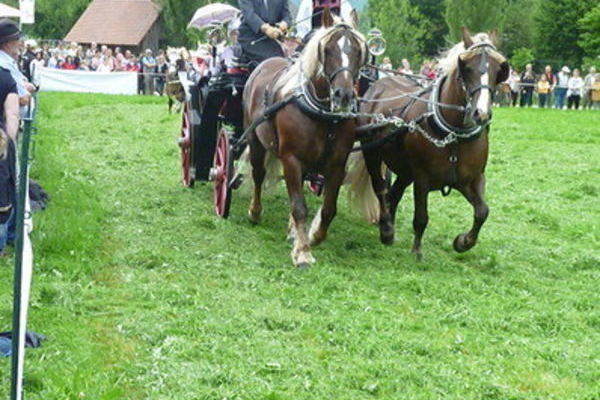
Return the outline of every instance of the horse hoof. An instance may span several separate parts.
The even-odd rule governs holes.
[[[298,264],[296,267],[300,270],[306,270],[310,269],[311,264],[307,262],[305,262]]]
[[[453,242],[453,247],[456,252],[461,253],[465,252],[469,250],[473,247],[475,243],[469,243],[466,238],[467,237],[465,234],[461,234],[457,236]]]
[[[251,212],[253,211],[248,211],[248,218],[249,222],[255,225],[260,223],[262,212],[256,213],[258,214]]]
[[[417,262],[421,262],[423,259],[423,255],[421,251],[422,250],[419,250],[413,249],[411,252],[415,258]]]
[[[395,237],[395,231],[394,226],[388,223],[380,223],[380,241],[385,245],[391,245],[394,243]]]
[[[325,237],[314,237],[314,236],[310,238],[310,246],[313,247],[317,246],[322,243],[325,239]]]
[[[394,234],[385,233],[381,233],[380,236],[380,240],[382,244],[389,246],[393,244],[395,239]]]

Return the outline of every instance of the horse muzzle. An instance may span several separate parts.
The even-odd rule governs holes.
[[[331,107],[333,112],[347,112],[351,110],[354,98],[354,91],[349,89],[341,88],[337,88],[332,90],[331,99]]]

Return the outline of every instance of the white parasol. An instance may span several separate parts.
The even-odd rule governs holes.
[[[239,13],[238,9],[227,4],[217,3],[213,3],[202,7],[197,10],[194,15],[187,28],[193,27],[199,29],[203,29],[216,22],[222,23],[226,23],[238,17]]]

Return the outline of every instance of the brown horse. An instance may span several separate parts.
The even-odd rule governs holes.
[[[292,259],[297,267],[307,267],[315,261],[311,253],[311,245],[317,245],[326,238],[328,228],[336,213],[338,192],[345,176],[345,164],[355,138],[355,120],[344,116],[351,108],[355,99],[354,87],[360,68],[366,63],[368,51],[363,36],[352,26],[335,21],[327,8],[323,15],[323,27],[316,32],[296,61],[292,63],[283,58],[268,59],[257,67],[248,79],[244,92],[244,121],[246,128],[264,115],[267,106],[283,101],[287,104],[249,134],[248,139],[254,186],[254,191],[249,210],[249,219],[257,224],[262,212],[261,196],[263,183],[273,160],[279,160],[282,165],[291,206],[290,235],[294,240]],[[306,173],[321,173],[325,176],[324,202],[314,219],[308,236],[305,229],[308,212],[303,193],[303,180]],[[287,102],[292,95],[296,100]]]
[[[481,227],[487,218],[489,210],[484,199],[485,179],[484,173],[488,156],[488,133],[492,115],[492,95],[497,85],[507,79],[509,67],[504,57],[495,48],[495,32],[472,35],[463,27],[463,41],[454,46],[440,62],[445,73],[431,86],[423,87],[416,82],[400,76],[385,78],[375,83],[367,92],[361,111],[398,117],[407,122],[413,121],[414,126],[396,129],[378,128],[372,121],[364,119],[360,124],[374,126],[373,136],[363,141],[363,145],[374,139],[386,143],[363,151],[364,161],[352,175],[365,175],[365,165],[380,206],[371,217],[373,221],[379,220],[380,238],[383,243],[390,244],[394,242],[394,225],[397,206],[407,186],[414,182],[414,213],[413,226],[415,234],[412,251],[418,258],[422,257],[421,240],[428,221],[428,192],[439,189],[446,195],[452,187],[461,192],[474,208],[474,222],[471,230],[456,237],[452,246],[458,252],[467,251],[475,245]],[[388,185],[382,174],[382,161],[397,177],[388,193]],[[371,189],[368,178],[363,185],[353,185],[358,197],[368,196],[366,191]]]

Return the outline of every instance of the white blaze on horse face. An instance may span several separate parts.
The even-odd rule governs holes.
[[[340,52],[342,60],[342,66],[343,68],[347,68],[350,66],[350,62],[348,54],[345,51],[348,38],[346,36],[342,36],[337,42],[340,49]],[[347,78],[349,74],[350,75],[349,71],[345,70],[342,72],[347,75]]]
[[[477,110],[482,117],[483,115],[487,116],[489,115],[490,101],[490,89],[486,87],[481,87],[480,93],[477,104]],[[489,85],[489,61],[486,65],[486,72],[481,75],[481,86]]]

